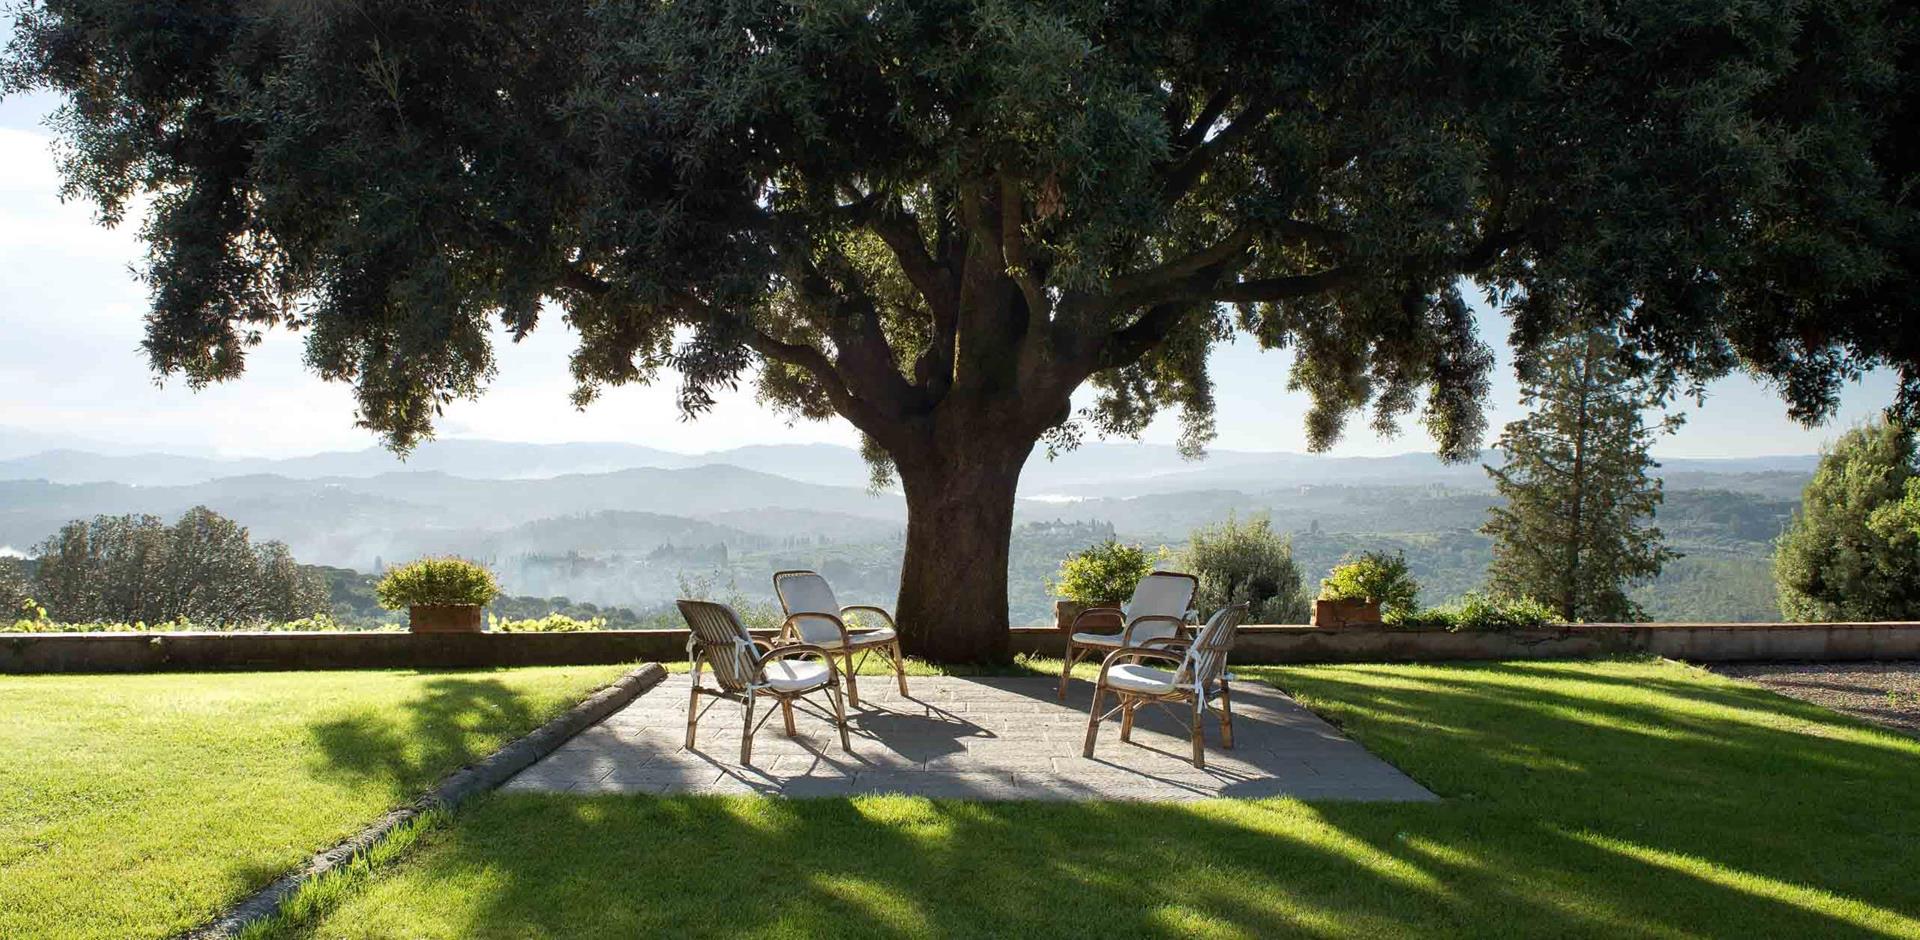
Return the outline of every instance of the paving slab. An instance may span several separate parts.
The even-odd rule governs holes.
[[[1207,767],[1193,767],[1183,719],[1149,707],[1139,713],[1130,742],[1121,742],[1117,718],[1102,723],[1093,757],[1082,756],[1091,686],[1076,680],[1065,703],[1056,700],[1057,681],[1039,677],[912,678],[906,697],[890,684],[864,687],[861,706],[848,712],[852,750],[842,750],[828,711],[803,705],[796,710],[796,736],[787,736],[777,715],[760,728],[754,739],[752,764],[740,763],[741,708],[732,702],[706,700],[691,749],[685,747],[689,677],[677,674],[530,767],[502,787],[511,792],[774,795],[795,798],[827,798],[882,793],[992,800],[1123,800],[1176,801],[1222,797],[1292,797],[1315,800],[1434,801],[1434,794],[1277,690],[1260,683],[1238,682],[1233,690],[1235,749],[1223,748],[1217,724],[1208,723]]]

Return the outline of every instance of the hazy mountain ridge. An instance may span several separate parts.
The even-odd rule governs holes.
[[[449,441],[402,471],[366,472],[392,463],[384,451],[318,455],[286,461],[216,461],[175,455],[119,457],[57,451],[0,463],[0,476],[40,469],[71,477],[111,476],[145,464],[155,478],[192,471],[262,470],[188,483],[0,481],[0,544],[29,550],[70,520],[138,511],[170,517],[202,503],[249,526],[256,538],[285,540],[302,561],[363,570],[424,554],[457,553],[493,564],[510,592],[647,608],[679,595],[684,577],[738,588],[749,597],[765,598],[767,573],[786,566],[830,569],[849,597],[886,601],[897,576],[905,513],[899,493],[867,491],[865,467],[855,451],[831,445],[765,445],[706,455],[680,455],[629,445],[534,445]],[[1477,532],[1495,498],[1479,465],[1445,465],[1424,453],[1363,459],[1225,451],[1196,467],[1165,446],[1097,443],[1052,462],[1039,455],[1026,467],[1013,545],[1013,613],[1018,622],[1046,616],[1046,582],[1061,556],[1106,531],[1132,542],[1179,547],[1194,528],[1233,515],[1268,515],[1278,530],[1291,534],[1309,587],[1346,553],[1369,549],[1404,550],[1434,603],[1479,586],[1491,544]],[[1686,557],[1641,594],[1650,611],[1662,616],[1713,619],[1774,617],[1765,561],[1816,460],[1792,456],[1724,461],[1675,459],[1664,462],[1669,496],[1658,521]],[[685,462],[681,467],[591,467],[632,460]],[[723,454],[754,467],[705,460]]]

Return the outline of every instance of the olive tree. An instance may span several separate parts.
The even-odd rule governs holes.
[[[1007,564],[1016,482],[1037,443],[1068,448],[1085,433],[1134,435],[1164,408],[1178,410],[1193,455],[1213,434],[1208,347],[1237,333],[1294,353],[1290,384],[1309,393],[1308,439],[1325,448],[1361,409],[1381,431],[1417,411],[1446,458],[1476,454],[1492,356],[1476,333],[1466,295],[1481,291],[1507,315],[1520,357],[1574,319],[1612,326],[1647,357],[1694,381],[1742,367],[1780,382],[1797,416],[1826,415],[1843,378],[1878,364],[1900,368],[1907,405],[1920,399],[1920,333],[1897,329],[1915,241],[1904,99],[1911,15],[1892,0],[1680,0],[1318,3],[1295,0],[827,0],[459,2],[452,0],[24,0],[5,70],[6,88],[55,90],[67,196],[91,200],[110,223],[143,206],[151,365],[196,385],[238,377],[264,329],[303,329],[313,370],[356,389],[360,421],[401,451],[428,434],[443,403],[480,394],[494,370],[494,323],[517,339],[557,316],[578,341],[571,365],[581,407],[609,386],[677,376],[680,408],[695,416],[743,377],[770,403],[804,419],[845,418],[882,474],[897,474],[910,513],[897,612],[910,650],[945,661],[1005,657]]]

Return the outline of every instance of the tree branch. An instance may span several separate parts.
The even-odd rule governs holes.
[[[1205,141],[1207,132],[1213,127],[1232,99],[1232,94],[1223,88],[1213,94],[1192,122],[1174,142],[1173,152],[1183,154],[1191,151]]]
[[[1131,295],[1148,292],[1186,278],[1202,269],[1222,264],[1243,253],[1253,244],[1257,230],[1244,225],[1231,232],[1219,242],[1167,261],[1155,267],[1113,278],[1109,286],[1108,295],[1118,300]]]
[[[875,207],[863,215],[862,222],[887,245],[909,281],[922,296],[936,320],[954,315],[958,302],[957,289],[950,274],[928,254],[917,217],[897,203]]]
[[[1290,299],[1323,292],[1352,284],[1360,280],[1362,272],[1352,268],[1340,266],[1309,274],[1235,282],[1222,285],[1207,291],[1204,299],[1226,303],[1269,302]]]
[[[1202,141],[1166,169],[1161,179],[1163,199],[1170,204],[1178,201],[1198,180],[1219,156],[1252,134],[1275,109],[1275,104],[1263,96],[1255,96],[1230,123],[1217,134]]]

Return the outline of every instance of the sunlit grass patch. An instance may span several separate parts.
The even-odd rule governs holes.
[[[569,667],[465,672],[372,671],[0,677],[0,937],[159,937],[192,927],[436,783],[439,778],[533,728],[619,675],[623,667]]]
[[[1220,800],[1188,804],[967,802],[891,796],[844,800],[526,795],[492,797],[312,923],[288,926],[283,935],[326,937],[468,937],[685,935],[906,937],[1099,936],[1786,936],[1915,935],[1920,887],[1916,882],[1920,743],[1676,663],[1645,661],[1394,666],[1236,667],[1236,673],[1278,683],[1447,799],[1439,805]]]

